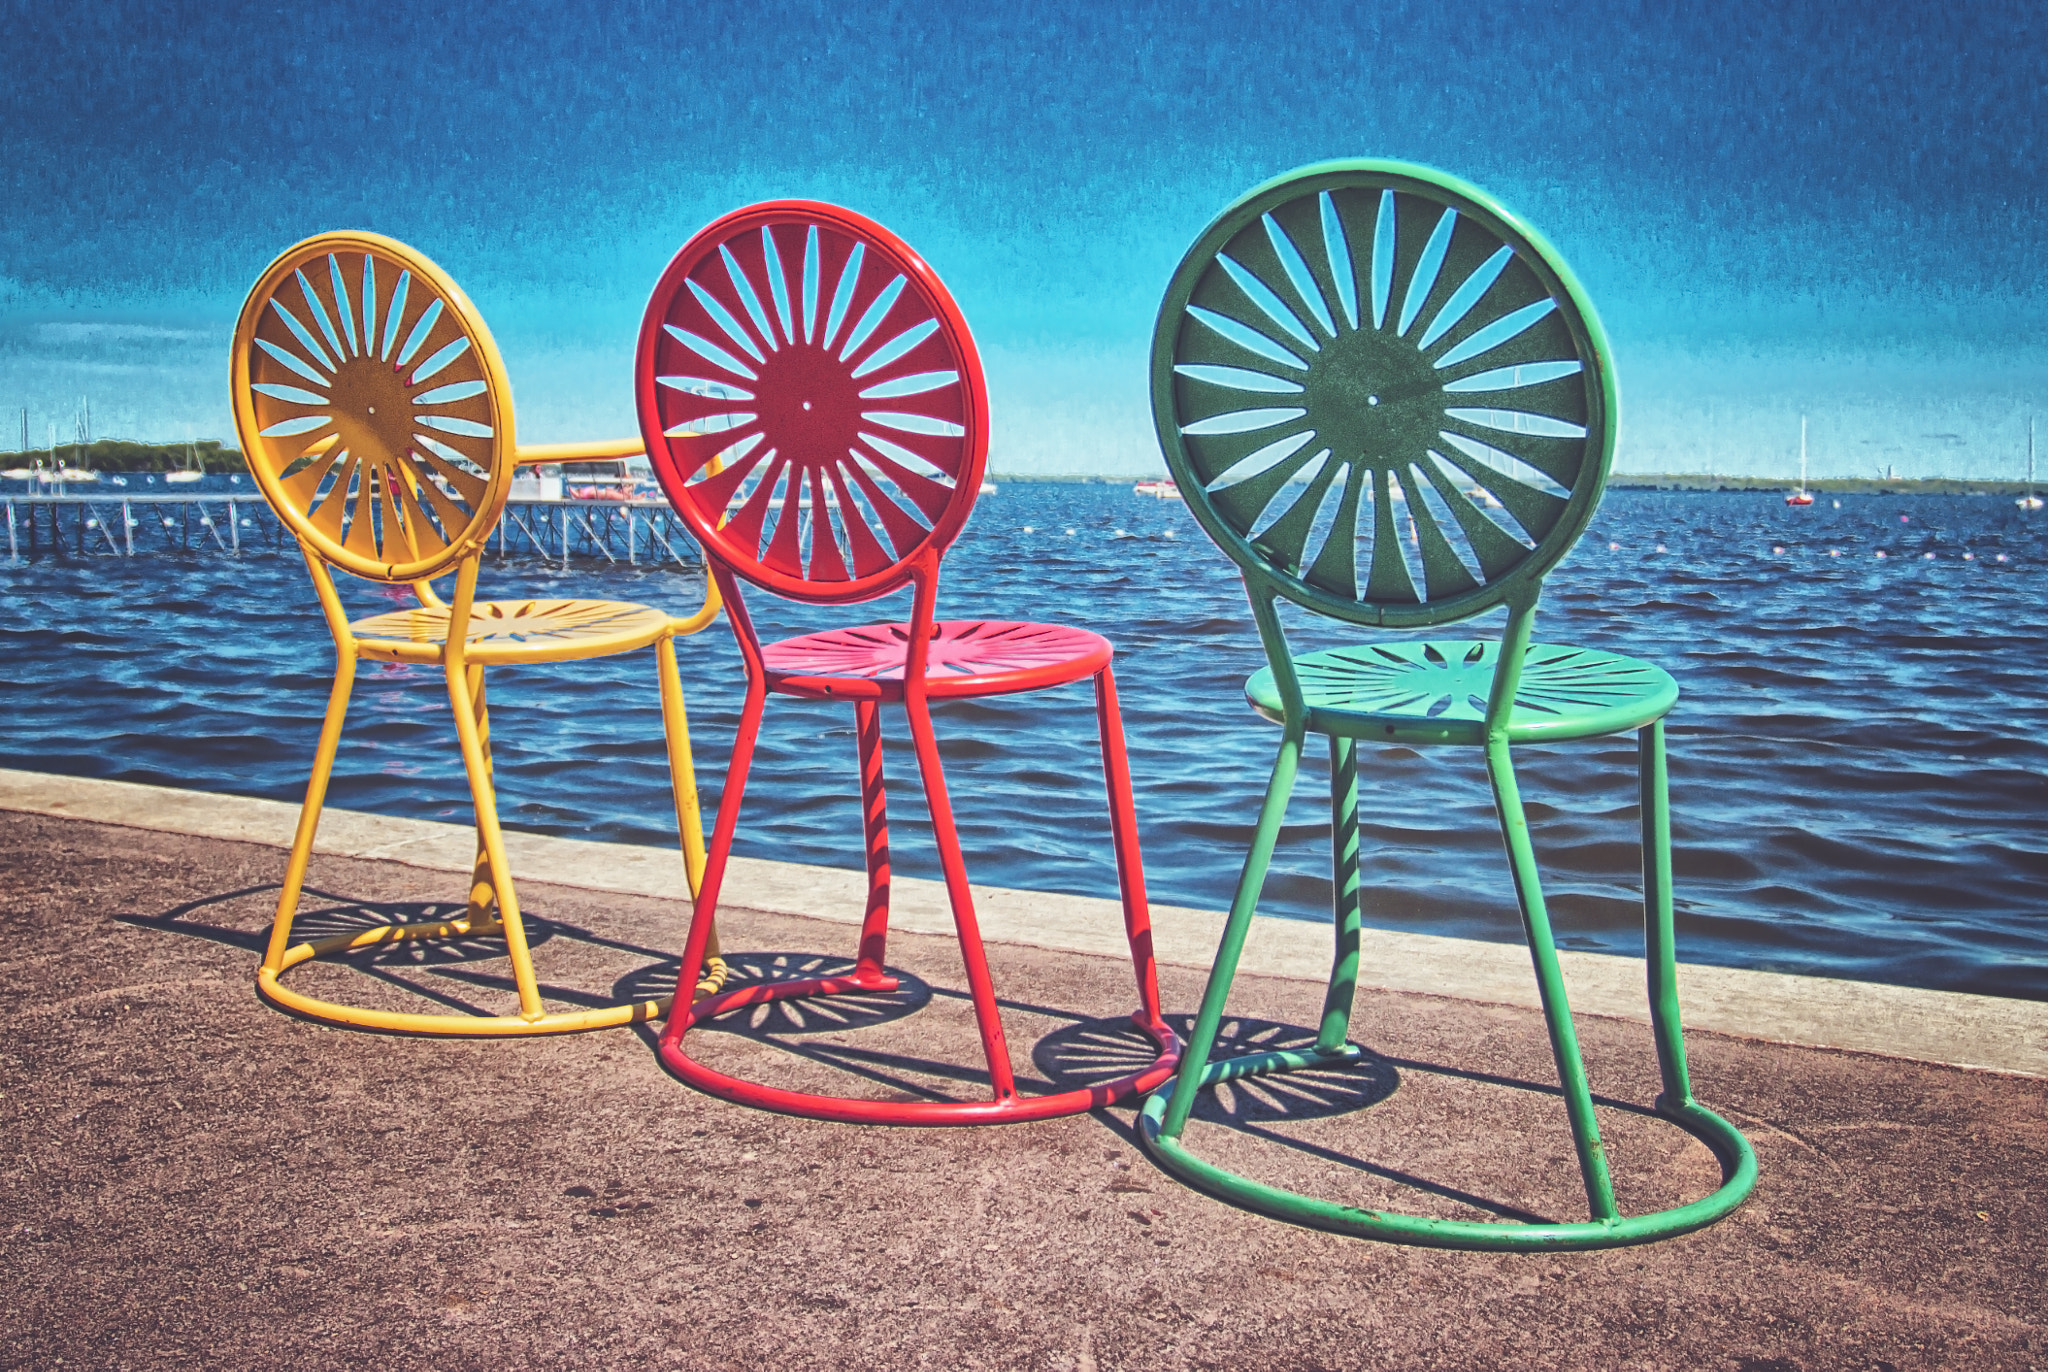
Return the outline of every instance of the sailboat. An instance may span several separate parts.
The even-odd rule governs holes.
[[[2017,507],[2024,511],[2040,510],[2045,502],[2035,493],[2035,454],[2033,418],[2030,414],[2029,423],[2028,466],[2027,475],[2027,490],[2025,495],[2016,500]]]
[[[29,481],[35,479],[38,474],[33,466],[8,469],[0,472],[0,478],[14,480]],[[25,407],[21,413],[21,438],[19,456],[26,459],[29,451],[28,428],[28,412]]]
[[[1812,506],[1813,498],[1806,488],[1807,482],[1807,418],[1802,414],[1801,423],[1800,472],[1798,489],[1786,496],[1785,503],[1789,506]]]
[[[60,481],[79,483],[97,483],[100,479],[100,474],[90,469],[90,434],[89,401],[82,418],[77,419],[76,442],[74,446],[74,455],[80,465],[59,467],[58,474]]]
[[[167,484],[182,484],[196,482],[204,478],[203,459],[196,458],[192,444],[188,441],[187,448],[188,468],[168,471],[163,475]]]

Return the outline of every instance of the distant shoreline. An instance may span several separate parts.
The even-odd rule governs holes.
[[[82,468],[104,473],[156,473],[186,469],[195,456],[208,472],[237,473],[248,471],[241,453],[217,440],[154,444],[112,439],[100,439],[88,444],[60,443],[53,448],[46,446],[14,451],[0,451],[0,466],[11,467],[53,466],[61,468]]]
[[[186,468],[188,446],[208,471],[224,474],[248,471],[241,452],[215,440],[198,440],[191,443],[144,443],[103,438],[90,444],[57,444],[55,465],[111,473],[158,473]],[[1835,495],[1955,495],[2018,496],[2027,490],[2025,481],[1945,478],[1871,478],[1813,478],[1805,487],[1813,493]],[[1678,473],[1615,473],[1609,477],[1609,488],[1707,492],[1783,492],[1799,484],[1790,477],[1749,477]],[[1022,474],[991,471],[986,479],[997,484],[1080,484],[1125,485],[1164,477],[1137,475]],[[21,451],[0,450],[0,467],[50,465],[51,448],[42,447]]]
[[[1944,478],[1813,478],[1804,484],[1807,491],[1814,494],[1903,495],[1929,494],[1954,495],[2017,496],[2027,491],[2026,481]],[[1653,474],[1618,473],[1609,476],[1609,488],[1697,491],[1752,491],[1787,492],[1800,486],[1796,479],[1781,477],[1727,477],[1692,474]]]
[[[1806,489],[1815,494],[1900,495],[1960,495],[2017,496],[2028,490],[2025,481],[1977,480],[1946,478],[1833,478],[1808,480]],[[1608,488],[1703,492],[1787,492],[1799,485],[1795,478],[1713,476],[1702,474],[1664,474],[1618,473],[1609,476]],[[1141,481],[1162,480],[1165,476],[1133,476],[1044,475],[990,472],[987,479],[999,487],[1004,484],[1092,484],[1129,485]],[[2048,483],[2042,483],[2041,489],[2048,492]]]

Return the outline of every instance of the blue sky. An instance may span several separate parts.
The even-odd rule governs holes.
[[[274,252],[318,229],[361,226],[405,238],[450,269],[483,309],[512,368],[522,437],[543,440],[631,432],[629,350],[648,289],[673,249],[718,212],[770,195],[832,198],[889,223],[932,262],[961,301],[985,355],[994,406],[996,471],[1135,473],[1158,470],[1144,393],[1146,345],[1159,296],[1182,250],[1218,208],[1259,179],[1322,157],[1384,154],[1437,164],[1487,186],[1544,230],[1580,271],[1615,340],[1623,393],[1622,469],[1789,473],[1802,411],[1812,416],[1813,474],[2017,475],[2029,408],[2048,404],[2048,285],[2043,284],[2048,25],[2039,6],[1426,4],[622,5],[53,5],[0,3],[0,446],[13,447],[24,406],[37,444],[89,395],[97,433],[162,439],[229,435],[225,344],[243,290]]]

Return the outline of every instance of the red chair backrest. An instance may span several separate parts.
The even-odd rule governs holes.
[[[667,496],[709,555],[740,576],[784,597],[813,602],[855,602],[885,594],[908,581],[913,564],[941,556],[967,519],[981,486],[988,444],[987,390],[966,321],[935,273],[891,232],[858,214],[824,203],[778,200],[734,211],[701,230],[678,252],[661,277],[645,312],[635,360],[636,405],[648,455]]]

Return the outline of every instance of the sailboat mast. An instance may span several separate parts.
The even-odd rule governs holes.
[[[1800,488],[1802,492],[1806,489],[1807,475],[1807,417],[1802,413],[1801,424],[1800,474]]]

